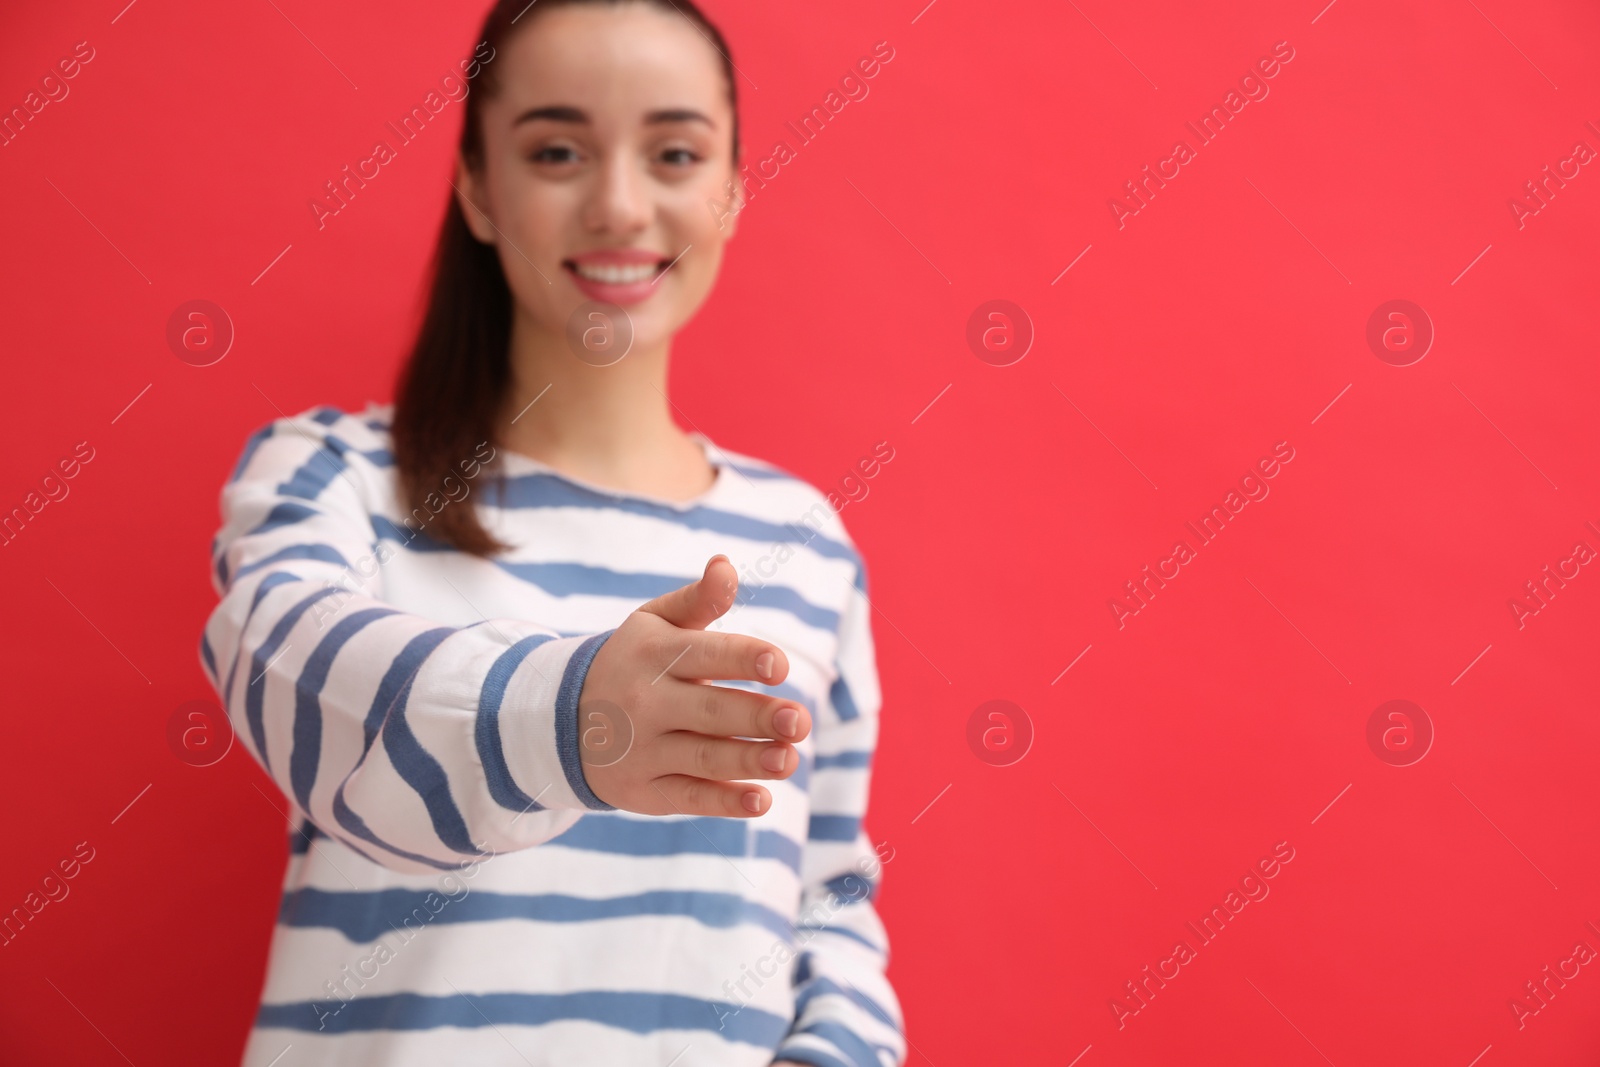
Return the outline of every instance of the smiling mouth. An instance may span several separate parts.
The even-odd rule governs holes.
[[[612,285],[631,285],[650,281],[657,277],[671,264],[664,259],[651,264],[647,263],[625,265],[605,264],[580,264],[571,260],[563,260],[563,267],[580,277],[593,282]]]

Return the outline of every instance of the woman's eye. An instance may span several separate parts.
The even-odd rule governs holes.
[[[672,148],[665,150],[662,154],[663,161],[676,166],[686,166],[700,161],[701,157],[691,149],[683,148]]]
[[[567,146],[547,146],[536,150],[530,157],[530,161],[538,163],[562,164],[576,161],[577,155],[573,149]]]

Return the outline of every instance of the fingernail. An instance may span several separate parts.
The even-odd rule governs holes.
[[[774,721],[776,731],[786,737],[792,737],[796,735],[798,728],[799,711],[793,707],[785,707],[776,713]]]
[[[786,753],[783,749],[776,747],[769,747],[760,755],[760,761],[763,767],[770,772],[777,773],[782,771],[786,762]]]
[[[743,794],[743,804],[745,808],[753,813],[759,813],[761,809],[761,797],[759,793],[753,791]]]
[[[757,657],[756,664],[757,674],[764,679],[770,679],[772,676],[775,657],[773,653],[769,652],[764,652]]]

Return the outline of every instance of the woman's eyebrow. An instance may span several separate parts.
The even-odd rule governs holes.
[[[587,125],[590,121],[588,114],[579,108],[567,105],[555,105],[530,109],[519,115],[513,123],[513,127],[529,121],[544,120]],[[686,108],[656,110],[645,116],[645,124],[661,124],[696,121],[715,129],[716,125],[710,118],[698,111]]]
[[[698,121],[714,129],[716,125],[711,119],[702,113],[694,110],[686,109],[668,109],[655,111],[648,114],[645,120],[646,124],[657,124]]]

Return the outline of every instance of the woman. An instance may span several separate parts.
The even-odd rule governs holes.
[[[884,974],[888,941],[871,901],[890,850],[861,829],[880,706],[863,563],[836,513],[809,483],[675,426],[665,394],[670,340],[705,300],[736,222],[737,101],[732,63],[718,30],[686,0],[517,0],[494,7],[483,30],[426,316],[393,404],[350,414],[326,406],[276,420],[251,436],[223,493],[213,578],[221,600],[205,627],[200,657],[242,740],[296,807],[285,890],[247,1064],[899,1065],[904,1059],[900,1006]]]

